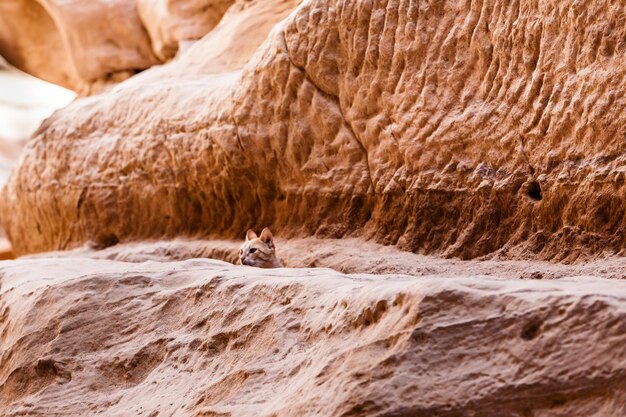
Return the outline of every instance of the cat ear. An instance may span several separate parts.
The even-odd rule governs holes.
[[[257,237],[256,233],[251,229],[249,229],[246,234],[246,241],[254,239],[258,238]]]
[[[264,228],[261,233],[260,238],[263,241],[271,248],[273,247],[273,237],[272,233],[269,228]]]

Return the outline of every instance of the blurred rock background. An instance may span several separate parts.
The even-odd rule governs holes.
[[[21,150],[28,139],[46,117],[50,115],[55,110],[66,105],[74,99],[75,93],[60,87],[38,79],[23,73],[8,65],[4,59],[0,56],[0,188],[4,185],[13,167],[17,161]],[[10,247],[4,238],[4,232],[0,227],[0,260]],[[0,212],[0,216],[5,214]]]

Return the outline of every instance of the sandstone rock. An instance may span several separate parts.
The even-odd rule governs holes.
[[[16,163],[20,152],[28,137],[34,133],[43,119],[49,116],[56,108],[66,105],[74,98],[74,94],[57,86],[36,79],[19,72],[9,66],[0,56],[0,188],[4,185],[9,175],[10,171]],[[0,239],[0,259],[4,259],[10,256],[10,251],[4,249],[10,246]],[[1,211],[0,218],[10,215],[11,211]],[[4,231],[0,226],[0,238],[4,238]]]
[[[327,269],[263,270],[201,259],[169,263],[149,262],[138,264],[82,258],[10,261],[0,264],[0,359],[0,415],[138,415],[337,416],[557,416],[620,417],[625,409],[626,282],[588,278],[547,281],[527,281],[472,277],[442,279],[360,275],[346,276]]]
[[[137,0],[138,11],[142,21],[150,36],[153,50],[160,59],[164,61],[173,57],[181,45],[185,41],[200,39],[218,24],[228,8],[233,4],[234,0]]]
[[[108,415],[271,416],[624,417],[626,410],[626,281],[604,279],[624,277],[625,258],[609,257],[624,247],[624,181],[626,12],[620,2],[459,2],[289,0],[23,1],[0,2],[0,51],[29,72],[89,94],[178,54],[176,59],[73,103],[47,120],[36,133],[0,197],[0,216],[18,255],[61,249],[76,250],[0,262],[0,415],[62,416]],[[197,257],[232,259],[244,229],[269,225],[277,234],[279,255],[294,269],[260,270]],[[534,257],[569,260],[594,260],[570,265],[510,259]],[[432,258],[423,253],[469,258],[492,255],[471,261]],[[14,256],[10,246],[0,238],[0,259]],[[422,253],[410,254],[373,241]]]
[[[24,71],[43,79],[83,93],[88,93],[95,84],[106,84],[122,80],[137,72],[160,62],[153,52],[149,38],[138,15],[136,0],[92,0],[88,1],[74,0],[69,1],[51,0],[11,0],[0,3],[0,52],[11,64]]]
[[[276,238],[276,245],[283,266],[291,268],[309,268],[316,267],[329,268],[346,274],[399,274],[421,277],[457,278],[473,276],[505,277],[512,279],[552,280],[571,277],[582,278],[590,277],[614,279],[626,279],[626,257],[603,257],[590,261],[567,264],[539,261],[489,259],[473,260],[448,259],[405,252],[391,246],[385,246],[358,238],[330,239],[309,238],[288,240]],[[88,245],[68,251],[50,252],[26,256],[21,259],[33,259],[53,257],[66,258],[82,257],[137,263],[152,261],[166,262],[203,258],[217,259],[234,264],[239,264],[238,252],[242,240],[229,240],[175,239],[150,242],[136,242],[115,245],[101,250],[96,250]]]
[[[94,93],[128,78],[137,72],[173,58],[181,46],[188,42],[200,39],[218,24],[235,0],[124,0],[106,1],[12,0],[0,4],[0,52],[15,66],[36,76],[74,90],[82,94]],[[233,31],[230,36],[250,36],[244,32],[255,22],[263,26],[274,23],[273,17],[294,1],[288,0],[271,3],[272,7],[242,23],[239,33]],[[259,11],[243,0],[232,10],[250,9]],[[264,39],[260,37],[244,48],[252,48]],[[222,38],[225,47],[230,43],[227,38]],[[258,34],[258,29],[253,27],[251,35]],[[242,51],[233,51],[236,55]]]
[[[609,1],[522,3],[446,1],[433,3],[314,0],[303,3],[266,37],[264,28],[255,33],[258,49],[241,53],[224,33],[234,33],[247,21],[260,22],[254,9],[284,4],[267,0],[227,15],[217,28],[171,63],[138,75],[109,92],[77,102],[52,118],[36,137],[4,193],[3,209],[18,213],[4,223],[18,253],[70,248],[91,240],[102,244],[171,236],[209,236],[234,237],[250,226],[271,226],[279,235],[336,237],[359,235],[414,251],[470,258],[497,252],[504,257],[535,257],[562,260],[621,251],[625,243],[624,139],[626,131],[625,9]],[[272,24],[285,14],[274,14]]]

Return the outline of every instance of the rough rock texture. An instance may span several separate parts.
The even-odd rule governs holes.
[[[17,214],[3,221],[18,253],[71,248],[91,240],[102,246],[122,241],[169,236],[237,236],[249,226],[270,226],[280,235],[336,237],[357,234],[409,250],[470,258],[499,251],[504,256],[571,260],[583,255],[620,251],[625,242],[626,47],[626,13],[623,1],[475,2],[452,0],[438,2],[309,0],[303,3],[267,36],[268,28],[287,14],[296,3],[262,0],[235,3],[217,27],[173,62],[138,75],[106,93],[78,101],[54,117],[40,129],[11,180],[0,206]],[[239,40],[246,25],[256,30]]]
[[[0,2],[0,50],[24,70],[91,95],[54,114],[36,132],[0,197],[0,218],[19,255],[66,248],[75,250],[0,262],[0,416],[214,416],[623,417],[626,413],[626,285],[624,278],[626,259],[614,256],[625,244],[626,12],[623,1],[531,2],[462,1],[218,0],[9,0]],[[277,251],[288,267],[333,267],[261,270],[198,257],[233,258],[243,230],[270,225],[277,235]],[[590,261],[569,265],[511,260],[516,257]],[[420,252],[482,260],[461,261],[407,253],[381,243]],[[148,70],[108,89],[101,88],[175,56],[175,60]],[[0,259],[12,256],[11,248],[0,240]]]
[[[586,280],[525,281],[475,277],[434,279],[393,276],[342,275],[329,269],[267,270],[236,266],[212,260],[137,264],[82,258],[9,261],[0,265],[0,415],[80,416],[102,414],[109,416],[432,416],[557,416],[622,417],[626,411],[626,281]]]

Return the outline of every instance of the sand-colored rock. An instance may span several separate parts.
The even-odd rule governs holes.
[[[130,77],[140,71],[173,58],[180,48],[203,37],[218,24],[235,0],[73,0],[69,1],[53,0],[12,0],[0,3],[0,52],[15,66],[38,77],[74,90],[84,95],[94,93]],[[249,35],[245,31],[247,25],[256,22],[263,26],[274,23],[273,15],[277,15],[284,6],[278,1],[274,3],[269,15],[260,14],[252,17],[249,23],[243,23],[239,33],[230,33],[234,36],[251,36],[258,34],[258,29],[253,27]],[[254,9],[249,2],[241,1],[235,9]],[[264,37],[251,42],[249,47],[255,48]],[[228,39],[223,39],[225,47],[229,45]],[[290,0],[282,3],[289,4],[294,2]]]
[[[35,76],[82,93],[88,93],[97,85],[99,89],[104,85],[121,81],[135,73],[160,62],[152,50],[150,39],[139,17],[136,0],[72,0],[68,1],[54,0],[10,0],[0,2],[0,54],[16,67]]]
[[[0,188],[4,185],[12,168],[16,165],[20,152],[26,141],[37,129],[42,121],[47,117],[57,108],[67,105],[75,96],[72,92],[29,76],[16,70],[6,63],[0,55]],[[4,241],[4,231],[0,225],[0,259],[6,259],[13,256],[8,243]],[[0,219],[11,215],[11,211],[0,211]]]
[[[163,263],[152,261],[138,264],[83,258],[8,261],[0,264],[0,415],[212,416],[517,416],[621,417],[626,409],[625,375],[626,351],[626,281],[569,278],[551,281],[495,279],[475,276],[424,278],[397,276],[343,275],[328,269],[296,269],[264,270],[203,259]]]
[[[173,57],[185,41],[193,41],[201,38],[219,23],[227,9],[233,4],[234,0],[137,0],[138,11],[142,21],[150,36],[153,50],[160,59],[164,61]]]
[[[389,1],[285,0],[11,0],[0,3],[0,52],[26,71],[93,96],[78,100],[43,123],[29,144],[0,197],[0,217],[18,255],[36,254],[19,260],[0,262],[0,416],[213,416],[624,417],[626,410],[626,292],[624,245],[626,102],[626,10],[620,1],[538,2]],[[291,268],[261,270],[198,257],[235,261],[243,231],[264,226],[274,229],[279,257]],[[582,262],[569,265],[511,259],[532,257]],[[15,256],[0,232],[0,260]],[[115,83],[177,55],[175,60]],[[424,253],[464,258],[473,260],[434,258]]]
[[[626,257],[613,256],[597,258],[589,261],[566,264],[543,261],[510,260],[489,258],[477,260],[448,259],[405,252],[393,247],[378,244],[358,238],[328,239],[309,238],[288,240],[277,238],[276,243],[277,253],[284,267],[293,268],[329,268],[347,274],[399,274],[417,277],[461,278],[469,276],[506,277],[510,279],[534,279],[591,278],[626,279]],[[35,259],[52,257],[67,258],[82,257],[136,263],[151,261],[167,262],[203,258],[215,259],[239,265],[238,251],[242,244],[241,240],[227,240],[175,239],[150,242],[139,242],[120,244],[97,250],[88,245],[68,251],[51,252],[26,256],[21,259]]]
[[[499,251],[502,256],[573,260],[580,256],[621,251],[625,241],[624,138],[626,134],[626,25],[626,12],[621,2],[597,1],[535,3],[446,1],[433,3],[401,1],[371,2],[306,1],[267,36],[267,28],[284,17],[296,4],[266,0],[250,3],[235,3],[216,28],[170,64],[144,72],[104,94],[76,102],[50,120],[32,142],[3,196],[2,209],[18,213],[4,224],[18,254],[75,247],[91,240],[104,247],[116,242],[168,236],[207,236],[236,237],[248,227],[269,226],[281,236],[361,236],[414,251],[470,258]],[[258,40],[252,49],[229,37],[249,22],[267,22],[246,39]],[[267,13],[271,19],[261,19],[257,10],[274,10],[283,4],[284,13]]]
[[[47,117],[57,108],[67,105],[75,96],[72,92],[29,76],[16,70],[6,63],[0,55],[0,189],[4,186],[11,170],[16,164],[21,150],[27,140],[37,129],[42,121]],[[14,257],[10,246],[4,239],[5,234],[3,229],[0,225],[0,260]],[[11,211],[0,211],[0,219],[11,215]]]

